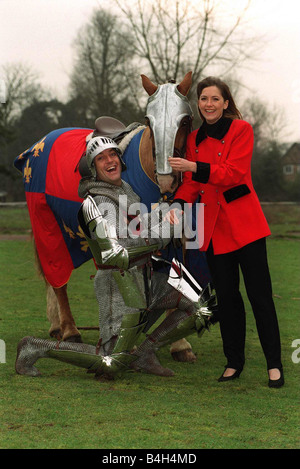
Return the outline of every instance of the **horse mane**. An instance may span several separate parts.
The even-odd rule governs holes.
[[[141,165],[146,175],[156,184],[157,184],[155,177],[155,168],[154,161],[152,155],[152,144],[148,146],[149,138],[151,135],[149,126],[144,125],[140,125],[135,129],[128,133],[118,144],[123,154],[127,147],[135,135],[136,135],[142,130],[146,132],[144,132],[140,142],[140,152],[139,156]]]
[[[146,126],[144,125],[140,125],[140,126],[133,130],[124,137],[118,144],[119,147],[123,154],[133,137],[137,134],[142,130],[146,128]]]

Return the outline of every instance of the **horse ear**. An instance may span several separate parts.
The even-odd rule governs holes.
[[[177,87],[178,91],[183,95],[186,96],[188,93],[191,87],[192,81],[192,71],[189,71],[185,76],[181,82]]]
[[[144,88],[148,94],[150,96],[154,94],[158,87],[158,86],[153,83],[152,82],[148,77],[142,74],[141,76],[142,80],[142,83]]]

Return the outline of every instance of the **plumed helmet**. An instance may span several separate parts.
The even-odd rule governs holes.
[[[93,162],[95,157],[99,154],[105,150],[110,148],[115,149],[119,157],[123,171],[127,168],[122,158],[122,153],[119,147],[112,139],[108,137],[99,136],[93,138],[88,142],[86,150],[86,158],[87,164],[91,172],[94,177],[96,176],[96,171]]]

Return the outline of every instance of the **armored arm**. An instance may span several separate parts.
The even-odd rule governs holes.
[[[180,239],[182,236],[184,225],[184,221],[183,214],[181,208],[179,211],[179,206],[174,204],[175,219],[173,223],[170,222],[169,214],[170,206],[166,203],[161,203],[155,208],[151,212],[144,215],[144,225],[147,228],[143,230],[141,234],[142,238],[147,236],[150,240],[156,239],[159,243],[161,248],[165,248],[169,244],[172,239],[176,238]]]
[[[97,264],[112,266],[125,270],[129,268],[130,262],[139,257],[151,253],[159,248],[159,243],[148,245],[147,244],[127,247],[122,246],[119,242],[115,226],[111,224],[103,217],[94,200],[90,195],[84,201],[81,207],[78,218],[86,237],[95,260]]]

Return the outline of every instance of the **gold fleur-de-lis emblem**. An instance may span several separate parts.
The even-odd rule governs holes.
[[[71,239],[75,239],[76,237],[74,233],[71,228],[70,228],[66,225],[64,221],[63,222],[63,226],[66,232],[70,237]]]
[[[22,153],[19,155],[17,159],[20,160],[22,160],[23,159],[25,154],[27,153],[29,149],[26,150]]]
[[[31,172],[32,174],[32,168],[29,167],[29,159],[27,159],[27,161],[26,165],[24,169],[24,174],[25,182],[28,183],[30,182],[30,178],[32,178]]]
[[[40,151],[43,152],[45,143],[44,142],[44,141],[46,137],[45,137],[40,141],[32,148],[33,154],[34,157],[38,157]]]
[[[81,242],[80,240],[81,249],[82,251],[87,252],[87,251],[89,247],[88,243],[85,238],[83,231],[79,225],[78,226],[78,230],[75,235],[72,229],[67,226],[63,220],[62,219],[63,226],[65,231],[69,236],[72,239],[76,239],[76,235],[77,236],[83,240]]]
[[[78,224],[78,232],[76,233],[79,237],[83,239],[84,240],[80,241],[81,246],[81,250],[85,252],[88,250],[89,246],[88,242],[87,242],[83,231],[82,229]]]

